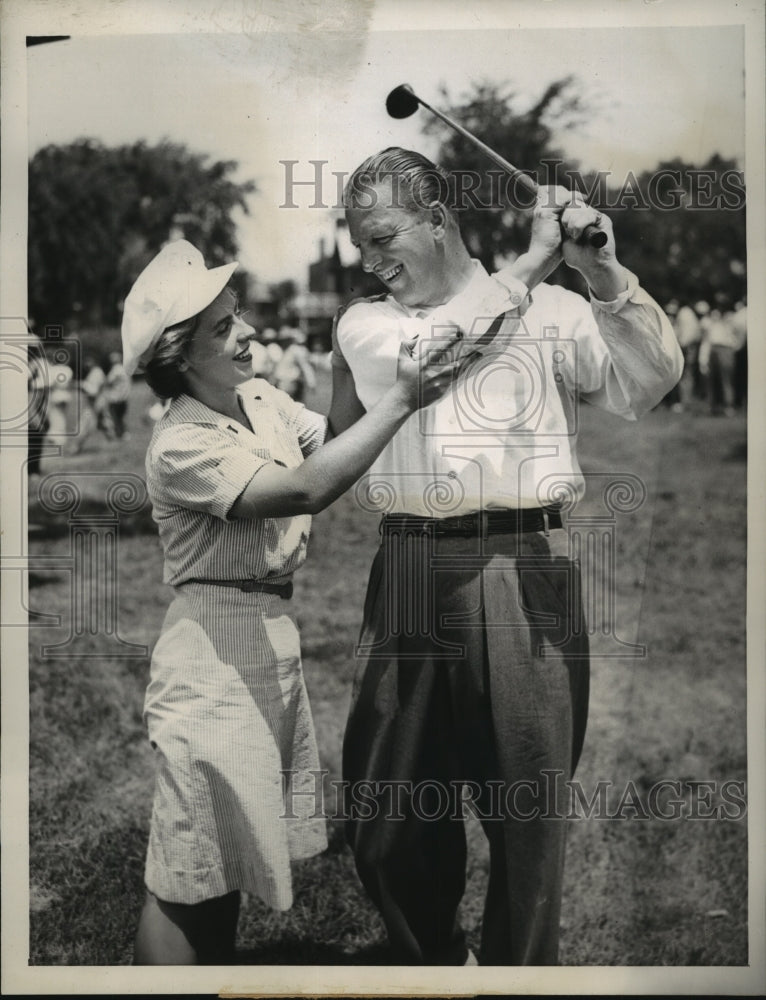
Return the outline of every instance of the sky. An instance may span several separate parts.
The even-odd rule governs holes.
[[[619,179],[677,155],[691,161],[704,161],[713,151],[745,162],[743,33],[740,26],[515,28],[385,28],[361,5],[345,7],[349,17],[302,24],[293,20],[286,32],[278,22],[266,30],[222,32],[79,34],[73,30],[71,40],[27,49],[28,141],[30,155],[46,143],[66,143],[87,135],[110,145],[168,138],[217,159],[234,159],[240,164],[237,179],[253,178],[259,191],[249,198],[249,217],[238,218],[242,263],[265,283],[290,278],[305,284],[308,262],[318,257],[319,238],[332,239],[332,219],[328,211],[313,207],[313,188],[294,187],[294,208],[285,207],[288,168],[296,181],[315,178],[311,160],[323,160],[324,204],[337,202],[337,172],[349,172],[368,155],[390,144],[410,146],[432,155],[436,148],[420,131],[431,115],[422,109],[410,119],[396,121],[385,114],[385,96],[394,86],[407,81],[423,99],[439,107],[441,83],[456,100],[476,81],[508,82],[517,94],[520,109],[540,96],[548,82],[573,73],[595,114],[586,127],[561,136],[560,144],[585,167],[609,171]],[[281,160],[299,161],[289,169]]]

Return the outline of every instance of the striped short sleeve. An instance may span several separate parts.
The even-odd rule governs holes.
[[[306,407],[299,403],[300,409],[296,410],[294,426],[298,435],[299,444],[303,456],[307,457],[320,447],[323,443],[327,432],[327,418],[306,408]]]
[[[187,508],[206,512],[226,520],[234,503],[260,468],[268,464],[268,460],[237,444],[223,431],[216,427],[184,423],[171,425],[156,439],[149,458],[166,501]]]
[[[294,400],[285,391],[269,386],[261,390],[278,410],[286,426],[296,436],[302,456],[306,458],[323,444],[326,435],[327,419],[323,415],[309,409],[305,405]]]

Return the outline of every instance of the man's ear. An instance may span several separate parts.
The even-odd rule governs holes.
[[[428,207],[429,217],[429,222],[434,239],[439,242],[443,241],[446,235],[448,219],[446,210],[444,206],[438,202],[434,202]]]
[[[189,366],[188,360],[184,356],[181,360],[178,365],[178,369],[180,372],[184,372],[188,370]]]

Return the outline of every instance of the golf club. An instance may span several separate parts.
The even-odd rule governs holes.
[[[433,107],[417,95],[408,84],[402,84],[391,90],[386,100],[386,108],[389,115],[394,118],[401,119],[409,117],[414,114],[420,104],[478,148],[494,162],[509,174],[530,193],[535,194],[539,191],[538,184],[521,170],[513,165],[463,127],[446,115]],[[595,248],[603,247],[608,241],[608,234],[594,225],[588,225],[579,240],[588,243]]]

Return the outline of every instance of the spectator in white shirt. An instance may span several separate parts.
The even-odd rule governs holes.
[[[732,320],[734,315],[730,313],[722,314],[720,310],[714,308],[710,313],[704,326],[704,332],[699,354],[700,370],[707,378],[710,411],[713,416],[721,415],[730,416],[734,413],[735,395],[735,356],[742,343]]]

